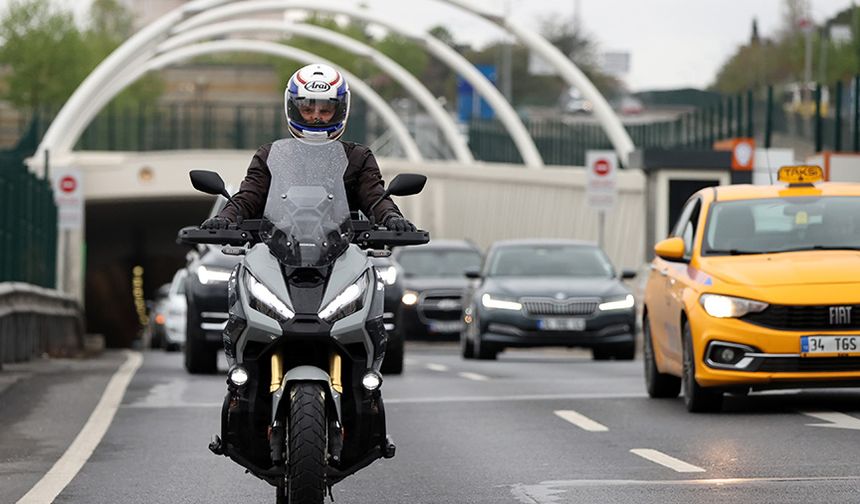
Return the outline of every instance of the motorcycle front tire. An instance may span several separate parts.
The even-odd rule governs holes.
[[[325,394],[321,384],[312,382],[300,382],[292,385],[290,392],[290,405],[288,451],[288,466],[285,484],[277,486],[277,504],[323,504],[326,493],[326,480],[325,476],[327,444],[327,424],[325,406]]]

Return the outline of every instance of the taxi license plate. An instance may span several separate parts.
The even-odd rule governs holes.
[[[547,330],[557,330],[580,331],[585,330],[586,324],[585,319],[577,318],[552,318],[548,319],[544,319],[539,321],[538,325],[540,329]]]
[[[850,355],[860,356],[860,336],[801,336],[801,354],[804,356],[813,356],[827,354]]]

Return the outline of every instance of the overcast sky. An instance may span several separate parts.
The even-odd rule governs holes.
[[[536,30],[544,18],[572,18],[575,4],[579,5],[581,24],[602,50],[632,52],[631,70],[626,82],[634,91],[683,87],[704,87],[712,82],[721,64],[741,45],[748,41],[753,18],[758,18],[760,34],[767,36],[774,33],[780,25],[784,0],[577,0],[473,0],[477,3],[501,10],[509,3],[511,13]],[[400,22],[407,28],[424,29],[441,24],[449,28],[457,41],[484,44],[501,37],[503,33],[489,23],[444,4],[438,0],[362,0],[368,7]],[[852,0],[811,0],[814,21],[820,22],[852,4]],[[89,0],[54,0],[84,12]],[[9,0],[0,0],[3,10]]]

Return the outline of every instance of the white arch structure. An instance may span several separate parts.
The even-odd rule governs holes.
[[[80,113],[116,75],[133,63],[141,64],[152,55],[155,47],[170,30],[187,27],[192,23],[206,22],[207,18],[217,12],[223,12],[228,8],[241,10],[254,6],[249,12],[259,9],[258,4],[269,3],[279,3],[279,8],[303,8],[314,11],[313,5],[303,6],[287,0],[249,1],[234,4],[232,0],[194,0],[166,14],[134,35],[102,62],[77,89],[52,123],[37,151],[35,159],[42,159],[44,151],[48,149],[61,157],[70,151],[73,145],[62,145],[62,139],[71,137],[68,133],[84,129],[92,118]],[[558,69],[564,79],[581,90],[584,95],[595,103],[595,114],[612,142],[622,161],[626,162],[629,154],[633,149],[633,143],[620,121],[602,96],[579,69],[545,39],[511,19],[490,12],[477,6],[468,0],[441,0],[488,20],[513,34],[531,49],[542,56]],[[384,25],[384,21],[376,21]]]
[[[176,49],[152,59],[144,66],[125,76],[123,81],[117,83],[117,88],[122,89],[134,82],[147,72],[159,69],[184,60],[208,54],[228,52],[248,52],[266,54],[290,59],[309,64],[315,62],[331,63],[309,52],[278,43],[255,40],[232,39],[189,45]],[[417,145],[405,125],[388,103],[370,87],[349,72],[341,70],[355,92],[365,100],[388,123],[408,159],[417,163],[423,159]]]
[[[379,17],[365,10],[327,0],[319,0],[310,5],[300,0],[253,0],[224,6],[206,11],[176,26],[173,30],[177,37],[183,36],[185,32],[216,22],[250,14],[291,10],[301,10],[346,16],[350,18],[376,24],[407,38],[422,46],[431,54],[467,80],[481,97],[486,100],[510,135],[521,156],[525,165],[531,168],[542,168],[545,164],[531,136],[512,106],[496,87],[470,62],[463,56],[443,42],[428,33],[419,33],[405,29],[395,21]],[[163,45],[159,48],[163,49],[168,46]]]
[[[269,20],[255,20],[245,19],[207,25],[197,28],[183,31],[159,45],[157,49],[157,53],[168,53],[176,48],[194,42],[235,32],[255,32],[267,31],[304,36],[339,47],[356,55],[368,58],[402,85],[428,112],[443,132],[457,159],[462,162],[471,163],[474,159],[465,140],[459,131],[457,125],[427,88],[402,66],[376,49],[345,35],[317,26]],[[355,82],[357,78],[347,77],[350,83]],[[105,104],[114,96],[106,96]]]

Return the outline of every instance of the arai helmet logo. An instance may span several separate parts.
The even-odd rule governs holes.
[[[307,91],[316,92],[325,92],[330,90],[331,86],[327,83],[323,81],[311,81],[304,86]]]

